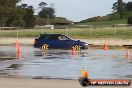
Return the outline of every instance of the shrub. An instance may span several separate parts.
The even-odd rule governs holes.
[[[128,24],[132,24],[132,16],[130,17],[128,17]]]

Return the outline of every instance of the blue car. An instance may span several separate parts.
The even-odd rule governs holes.
[[[61,34],[40,34],[40,36],[39,37],[35,39],[34,46],[35,48],[39,48],[43,50],[50,49],[72,49],[74,46],[74,49],[78,50],[76,51],[84,50],[88,49],[88,43],[80,41],[81,40],[73,40],[66,36],[67,35]]]

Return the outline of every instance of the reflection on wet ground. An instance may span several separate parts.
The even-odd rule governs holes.
[[[19,59],[6,60],[1,58],[0,65],[0,76],[7,77],[7,76],[27,77],[31,77],[35,79],[48,78],[70,79],[78,79],[79,76],[81,76],[81,70],[83,66],[87,72],[88,70],[89,76],[89,78],[96,79],[132,79],[132,56],[129,58],[125,58],[125,56],[126,50],[121,49],[115,50],[109,50],[107,51],[99,49],[89,49],[85,51],[81,51],[76,53],[76,55],[72,55],[71,51],[69,50],[49,50],[45,52],[38,49],[36,49],[31,46],[24,46],[23,44],[22,49],[22,57]],[[9,46],[0,46],[0,57],[15,57],[15,46],[11,45]],[[132,51],[132,50],[130,50],[130,55]]]

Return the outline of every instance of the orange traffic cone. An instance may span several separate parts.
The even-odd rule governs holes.
[[[72,47],[72,55],[75,55],[76,53],[76,51],[74,47]]]
[[[18,40],[16,40],[16,57],[19,59],[21,56],[21,50]]]
[[[84,70],[84,66],[81,71],[82,75],[82,77],[88,78],[88,72],[85,72]]]
[[[109,48],[105,40],[105,43],[103,47],[104,50],[108,50]]]
[[[88,78],[88,72],[85,72],[85,77]]]
[[[126,59],[129,59],[130,57],[130,53],[128,49],[125,56],[126,56]]]
[[[19,49],[18,50],[19,44],[17,39],[16,42],[16,53],[17,53]]]
[[[19,60],[21,57],[21,52],[16,52],[16,56]]]

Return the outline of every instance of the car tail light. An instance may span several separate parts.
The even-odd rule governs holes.
[[[38,43],[37,39],[35,39],[34,44]]]

